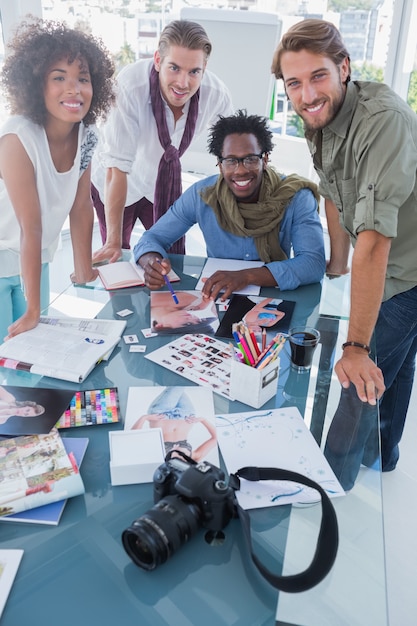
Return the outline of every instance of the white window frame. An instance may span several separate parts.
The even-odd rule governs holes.
[[[390,40],[384,77],[385,82],[404,99],[407,99],[410,76],[413,69],[413,63],[417,45],[417,30],[415,26],[417,22],[417,2],[413,0],[394,0],[393,7],[393,17]],[[42,0],[0,0],[0,12],[4,41],[7,41],[20,18],[28,13],[42,17]]]
[[[417,44],[417,31],[416,27],[417,19],[417,3],[413,0],[394,0],[393,11],[393,18],[386,65],[384,73],[384,81],[401,97],[407,101],[410,78],[413,67]]]

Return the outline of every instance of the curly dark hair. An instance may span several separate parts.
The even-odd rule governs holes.
[[[71,64],[75,59],[84,59],[88,64],[93,90],[91,106],[83,121],[87,125],[93,124],[100,119],[104,119],[115,100],[114,83],[114,65],[110,54],[103,44],[101,40],[76,29],[71,29],[62,23],[43,20],[27,16],[27,21],[23,21],[17,28],[14,36],[8,45],[8,53],[2,71],[1,81],[6,93],[12,114],[20,114],[41,125],[45,125],[47,114],[44,99],[44,85],[47,72],[53,63],[64,58]]]
[[[256,136],[262,153],[270,153],[273,148],[273,136],[271,131],[268,127],[268,122],[267,118],[256,115],[248,115],[246,110],[239,109],[234,115],[226,117],[220,116],[218,121],[211,127],[208,142],[208,152],[218,158],[222,157],[223,144],[226,137],[231,134],[252,134]]]

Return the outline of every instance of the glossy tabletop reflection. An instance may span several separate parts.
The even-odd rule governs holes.
[[[123,429],[123,424],[63,430],[61,434],[70,437],[89,437],[89,445],[81,468],[86,494],[69,500],[57,527],[34,524],[0,523],[2,548],[23,548],[25,552],[1,620],[2,626],[38,626],[55,623],[65,626],[92,624],[134,626],[273,626],[386,626],[387,620],[382,515],[381,476],[378,470],[361,468],[354,486],[348,495],[333,499],[339,525],[340,541],[336,563],[327,577],[310,591],[294,594],[278,592],[267,583],[253,566],[245,544],[239,519],[233,519],[224,530],[225,540],[221,545],[209,544],[202,529],[168,561],[152,572],[145,572],[131,562],[121,543],[121,532],[153,505],[152,484],[111,487],[109,464],[109,429]],[[316,440],[322,448],[340,397],[340,386],[332,371],[346,334],[348,314],[348,280],[344,277],[286,292],[263,288],[262,295],[296,301],[291,325],[305,324],[319,328],[321,339],[310,371],[299,373],[292,369],[287,352],[282,350],[277,395],[262,408],[297,406]],[[321,506],[299,507],[287,505],[251,511],[254,550],[270,569],[279,574],[297,573],[307,567],[314,553],[321,514]],[[125,413],[128,389],[133,386],[194,384],[177,374],[147,360],[143,354],[129,351],[129,346],[121,341],[109,360],[98,365],[81,386],[4,369],[0,372],[2,384],[77,389],[92,389],[117,386],[119,391],[121,415]],[[135,312],[127,318],[126,334],[136,333],[150,352],[168,340],[160,337],[144,339],[140,331],[150,325],[149,290],[142,288],[105,292],[97,284],[94,289],[69,286],[52,305],[55,311],[65,299],[89,300],[106,303],[97,317],[119,319],[117,312],[127,308]],[[193,289],[206,259],[198,257],[172,257],[173,268],[181,277],[180,289]],[[248,406],[214,394],[215,413],[232,413],[252,410]]]

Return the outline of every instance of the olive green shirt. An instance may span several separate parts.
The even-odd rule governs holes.
[[[354,246],[359,232],[372,229],[392,239],[385,282],[384,300],[417,286],[417,114],[396,94],[386,85],[374,82],[350,82],[348,86],[344,103],[334,120],[321,131],[305,134],[320,181],[319,189],[321,194],[334,202],[340,214],[340,222],[348,232]]]

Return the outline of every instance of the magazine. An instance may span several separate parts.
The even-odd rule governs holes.
[[[0,345],[0,366],[21,370],[40,375],[79,383],[83,381],[93,369],[98,362],[109,357],[113,349],[118,342],[126,325],[126,321],[118,320],[86,319],[65,317],[66,318],[56,318],[41,316],[39,324],[35,328],[17,335]]]
[[[198,333],[213,334],[217,329],[219,325],[219,319],[215,302],[203,299],[201,292],[197,291],[176,291],[175,294],[179,304],[174,301],[173,296],[169,291],[156,291],[151,293],[150,307],[151,319],[151,327],[152,331],[160,335],[187,333],[192,332]]]
[[[247,296],[234,294],[215,334],[219,337],[232,338],[232,325],[237,322],[244,320],[249,328],[255,332],[259,332],[264,327],[268,330],[273,330],[274,334],[288,332],[290,326],[292,314],[295,307],[295,302],[276,298],[266,298],[259,296]],[[252,311],[252,315],[247,315]]]
[[[50,525],[58,525],[67,502],[67,499],[47,504],[14,514],[6,516],[0,516],[0,521],[5,522],[15,522],[36,523]],[[89,442],[89,438],[70,438],[62,437],[63,444],[68,454],[72,453],[79,468],[82,462]]]
[[[61,438],[57,430],[53,429],[49,434],[31,435],[7,439],[0,441],[0,516],[12,514],[84,493],[84,486],[73,453],[67,454]]]
[[[13,436],[48,433],[55,425],[58,418],[68,406],[74,393],[72,390],[31,387],[6,386],[0,386],[0,435]]]
[[[127,261],[121,261],[113,263],[108,263],[97,267],[100,278],[106,290],[112,290],[137,286],[141,286],[145,285],[144,275],[144,271],[142,267],[133,262]],[[168,274],[169,281],[176,282],[180,280],[179,276],[172,270]]]

